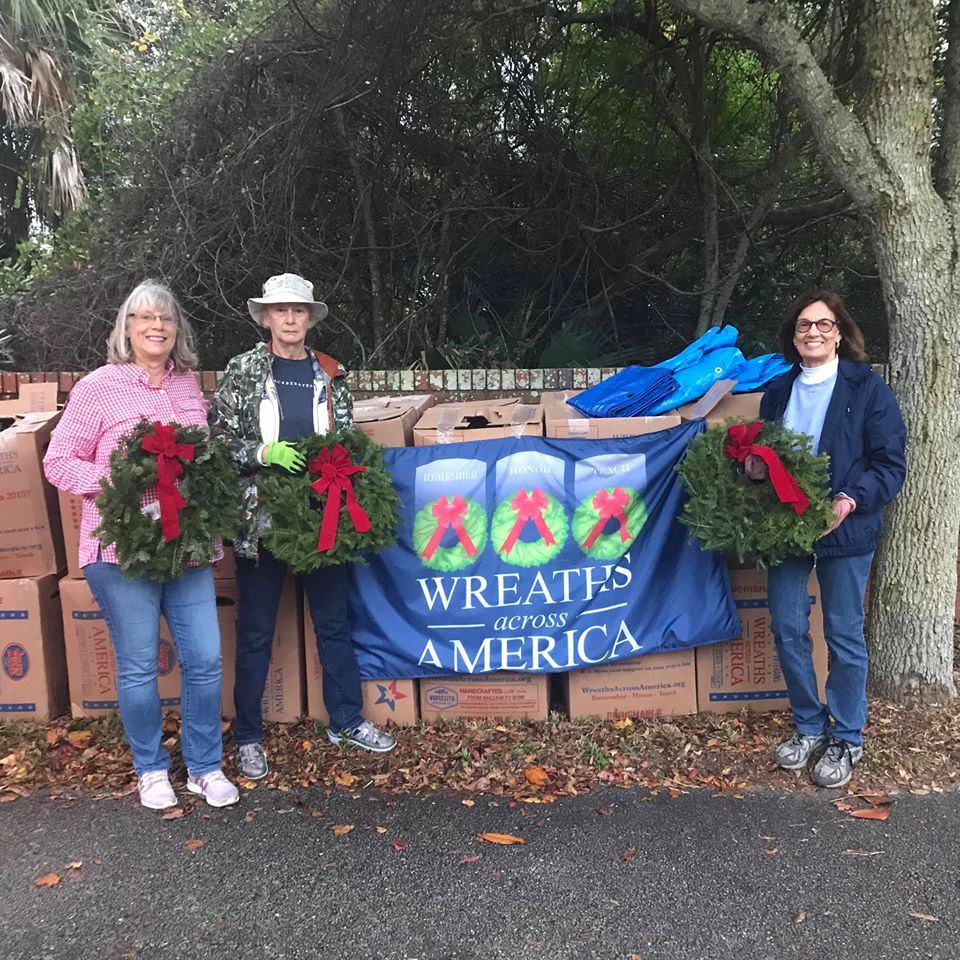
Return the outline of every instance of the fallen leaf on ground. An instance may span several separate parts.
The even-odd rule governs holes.
[[[35,886],[43,888],[47,888],[55,886],[59,884],[61,880],[61,876],[56,873],[50,873],[40,877],[35,880]]]
[[[46,741],[49,746],[55,745],[59,740],[62,734],[61,730],[55,728],[46,731]]]
[[[778,854],[779,852],[777,848],[765,848],[763,852],[767,855],[773,856]]]
[[[17,795],[13,793],[5,793],[0,796],[0,803],[5,803],[12,802],[18,799]]]
[[[379,834],[385,834],[388,832],[388,828],[383,826],[377,826],[375,831]]]
[[[621,855],[621,859],[625,861],[629,861],[633,859],[637,853],[637,849],[634,847],[630,847],[623,851]]]
[[[321,809],[316,809],[311,812],[311,818],[319,818],[323,817],[323,813]]]
[[[604,816],[609,816],[613,814],[614,810],[613,805],[608,805],[604,806],[601,806],[593,808],[597,814]]]
[[[461,804],[468,807],[472,807],[475,805],[475,801],[469,798],[461,800]]]
[[[354,785],[358,779],[357,775],[347,772],[342,772],[335,775],[334,779],[337,784],[344,787],[350,787]]]
[[[82,730],[78,731],[72,731],[67,734],[67,740],[72,746],[79,749],[87,746],[92,738],[92,732],[88,730]]]
[[[888,819],[891,810],[887,807],[872,807],[863,809],[851,811],[851,816],[855,818],[882,821]]]
[[[633,719],[626,717],[621,719],[613,721],[612,724],[613,728],[618,729],[625,729],[633,726]]]
[[[478,855],[474,856],[467,856],[462,858],[459,863],[462,865],[465,864],[470,864],[478,862],[481,858],[481,856]]]
[[[308,752],[312,751],[314,745],[311,740],[304,740],[301,745],[302,752]]]
[[[185,815],[185,809],[181,807],[173,807],[164,812],[161,816],[161,820],[173,820],[183,818]]]
[[[393,849],[398,852],[404,850],[408,843],[408,841],[404,839],[400,839],[393,842],[392,845]]]
[[[67,863],[67,866],[69,869],[78,870],[83,866],[83,860],[75,860]]]
[[[492,832],[485,832],[478,834],[478,839],[489,843],[501,845],[524,844],[526,840],[516,835]]]
[[[793,918],[793,922],[798,924],[803,922],[806,918],[806,913],[800,910]]]
[[[536,786],[546,786],[549,782],[549,776],[545,770],[539,766],[529,766],[524,771],[524,775],[529,784]]]
[[[186,850],[193,852],[201,848],[205,844],[205,840],[192,838],[186,841],[184,845]]]
[[[926,922],[938,922],[940,918],[937,916],[927,914],[910,912],[909,916],[916,919]]]
[[[244,822],[249,823],[255,819],[256,815],[256,811],[247,811],[244,816]]]
[[[340,825],[335,825],[331,827],[332,832],[337,836],[345,836],[355,829],[353,824],[342,824]]]

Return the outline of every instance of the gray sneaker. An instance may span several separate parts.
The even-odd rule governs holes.
[[[801,769],[806,766],[813,755],[827,744],[827,737],[822,734],[815,736],[803,735],[796,731],[793,736],[778,745],[775,749],[773,755],[775,761],[781,768],[789,770]]]
[[[268,772],[268,765],[265,751],[260,743],[251,743],[238,746],[236,758],[237,766],[240,774],[248,779],[257,780],[264,778]]]
[[[363,720],[353,731],[342,730],[339,734],[328,728],[327,735],[331,743],[338,746],[344,743],[375,753],[386,753],[391,751],[396,747],[397,741],[391,734],[378,728],[367,720]]]
[[[862,757],[863,751],[862,747],[837,738],[831,738],[823,754],[814,767],[811,774],[813,782],[818,786],[828,788],[835,788],[845,786],[852,777],[853,768]]]

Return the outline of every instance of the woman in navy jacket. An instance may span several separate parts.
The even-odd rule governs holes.
[[[883,530],[883,508],[897,495],[904,481],[906,431],[896,400],[883,379],[867,364],[862,333],[835,292],[812,289],[794,300],[779,331],[781,351],[795,366],[767,388],[760,407],[761,419],[782,421],[789,428],[812,437],[814,452],[829,454],[834,521],[816,545],[815,555],[790,558],[769,570],[769,601],[773,630],[790,700],[796,733],[773,752],[776,762],[785,769],[801,769],[813,758],[812,781],[823,787],[838,787],[848,783],[864,749],[862,731],[867,715],[866,683],[867,671],[863,600],[873,556]],[[830,657],[825,704],[820,703],[809,635],[809,574],[816,571],[821,591],[825,635]]]

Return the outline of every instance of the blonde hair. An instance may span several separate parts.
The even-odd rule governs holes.
[[[176,371],[192,370],[198,366],[198,358],[195,351],[193,330],[176,298],[169,288],[155,280],[147,279],[134,288],[119,308],[115,324],[107,340],[107,359],[109,363],[120,364],[134,362],[134,356],[130,343],[128,326],[130,314],[144,307],[169,311],[174,319],[177,332],[171,356]]]

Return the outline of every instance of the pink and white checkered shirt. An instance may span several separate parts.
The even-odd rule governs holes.
[[[91,535],[102,519],[94,501],[101,492],[100,479],[109,476],[109,459],[120,438],[129,433],[141,418],[167,423],[203,426],[207,423],[207,404],[192,372],[174,372],[172,362],[168,362],[167,371],[160,385],[150,385],[148,372],[135,364],[107,364],[90,373],[74,386],[61,419],[53,431],[44,460],[44,471],[49,481],[58,488],[83,497],[79,547],[80,567],[97,560],[101,544]],[[103,545],[101,560],[117,564],[115,546]],[[146,507],[158,500],[156,487],[146,492],[143,503]],[[223,555],[218,541],[218,559]]]

